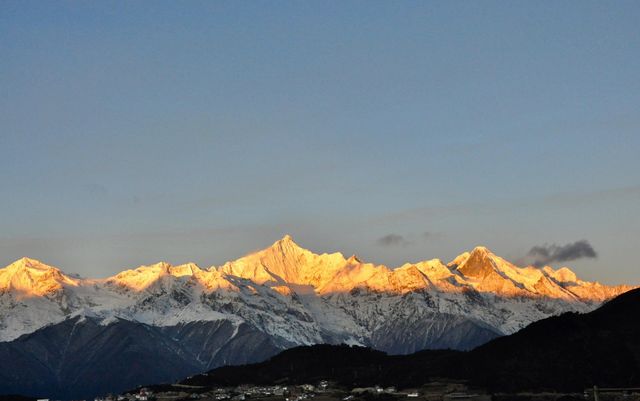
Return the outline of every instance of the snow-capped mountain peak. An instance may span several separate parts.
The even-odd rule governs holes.
[[[557,270],[553,270],[550,266],[545,266],[543,269],[544,272],[557,281],[561,283],[577,283],[578,281],[577,275],[570,269],[567,267],[562,267]]]
[[[464,275],[464,276],[482,280],[493,274],[498,272],[498,267],[495,259],[495,255],[485,247],[480,246],[475,248],[470,252],[468,257],[455,269]]]
[[[297,245],[290,236],[286,235],[266,249],[250,254],[235,261],[228,262],[219,269],[223,273],[248,279],[261,284],[268,282],[311,285],[317,288],[325,284],[342,268],[346,265],[347,261],[341,253],[317,255]]]
[[[4,268],[0,270],[0,291],[12,291],[18,293],[23,296],[43,296],[61,289],[64,285],[77,286],[79,281],[65,275],[58,269],[31,258],[23,257]]]
[[[190,267],[182,269],[177,269],[168,263],[164,262],[159,262],[154,264],[140,266],[136,269],[126,270],[108,279],[107,282],[125,287],[135,291],[141,291],[147,288],[164,276],[173,276],[192,275],[193,271]]]
[[[470,254],[469,252],[463,252],[463,253],[457,256],[451,261],[446,265],[449,267],[454,268],[461,265],[465,261],[469,258]]]
[[[192,262],[176,266],[163,262],[123,271],[107,279],[77,279],[66,276],[59,269],[25,257],[0,270],[0,342],[79,314],[107,319],[118,318],[161,326],[184,324],[196,321],[229,321],[235,328],[243,322],[270,336],[276,336],[287,344],[308,344],[321,341],[355,341],[362,344],[375,343],[373,332],[385,338],[395,328],[411,324],[418,339],[435,332],[442,334],[464,321],[482,331],[489,327],[491,333],[510,333],[537,319],[569,310],[585,311],[631,287],[613,287],[582,281],[569,269],[519,267],[496,255],[486,247],[477,247],[460,255],[446,266],[439,258],[407,264],[394,268],[364,262],[354,255],[346,259],[340,252],[317,254],[303,248],[287,235],[270,246],[220,266],[202,269]]]

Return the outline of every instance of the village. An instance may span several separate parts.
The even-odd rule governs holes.
[[[423,400],[427,401],[446,400],[464,400],[485,401],[492,400],[491,396],[483,393],[470,391],[464,384],[456,383],[433,383],[419,388],[405,389],[399,390],[394,386],[385,387],[379,386],[346,388],[327,381],[323,380],[313,384],[289,385],[243,385],[235,387],[219,387],[213,388],[183,385],[179,384],[139,388],[134,391],[115,396],[98,397],[93,401],[185,401],[189,400],[218,401],[228,400],[233,401],[260,400],[269,401],[302,401],[306,400],[323,401],[362,401]]]
[[[546,393],[490,394],[479,389],[474,389],[461,382],[431,382],[419,388],[403,389],[399,390],[394,386],[386,387],[379,386],[346,388],[325,380],[313,384],[289,385],[242,385],[235,387],[219,387],[215,388],[192,386],[178,384],[139,388],[123,394],[95,398],[94,401],[189,401],[193,400],[208,401],[244,401],[251,400],[274,401],[302,401],[306,400],[323,401],[453,401],[557,401],[595,400],[599,401],[640,400],[640,389],[608,389],[586,388],[584,393],[566,394],[552,392]]]

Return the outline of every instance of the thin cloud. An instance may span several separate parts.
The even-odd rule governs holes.
[[[440,232],[426,231],[421,234],[421,239],[425,241],[437,240],[442,238],[444,237],[444,233]]]
[[[405,238],[404,236],[396,234],[391,233],[380,238],[376,241],[378,245],[385,246],[404,246],[408,244],[409,243]]]
[[[489,202],[477,202],[453,204],[450,203],[400,210],[375,217],[370,221],[377,223],[384,223],[404,221],[433,216],[454,215],[490,215],[500,213],[508,210],[540,207],[542,205],[549,207],[566,208],[574,208],[578,205],[587,205],[623,199],[640,199],[640,184],[626,187],[611,188],[588,192],[561,192],[532,198],[506,199]]]
[[[597,258],[597,253],[590,243],[586,240],[582,240],[564,245],[556,245],[556,244],[536,246],[532,247],[528,253],[526,259],[530,261],[530,264],[537,267],[541,267],[556,262],[564,262],[587,258]]]

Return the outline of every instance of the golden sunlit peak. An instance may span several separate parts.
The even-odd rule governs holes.
[[[6,268],[12,267],[16,269],[24,269],[47,270],[55,269],[55,268],[44,263],[38,260],[27,257],[22,257],[11,264]]]
[[[279,240],[272,244],[271,249],[278,249],[286,252],[298,249],[302,249],[293,239],[288,233]]]
[[[173,266],[169,263],[164,261],[159,261],[161,262],[158,262],[149,266],[139,266],[142,268],[149,267],[158,269],[167,273],[169,273],[170,269]]]
[[[472,254],[476,253],[487,254],[492,254],[491,250],[484,246],[476,246],[471,252]]]
[[[291,243],[295,244],[295,243],[291,235],[287,234],[286,234],[279,240],[275,242],[278,243]]]
[[[164,277],[186,277],[194,276],[203,272],[195,263],[190,263],[174,266],[166,262],[160,262],[147,266],[143,265],[133,270],[127,270],[119,273],[115,276],[108,279],[109,282],[115,283],[137,291],[141,291],[147,288]]]
[[[192,275],[197,271],[202,270],[194,263],[188,263],[175,266],[167,262],[162,261],[149,265],[142,265],[133,270],[129,270],[119,273],[116,277],[136,276],[139,277],[158,277],[164,275],[179,276]]]
[[[77,286],[79,281],[66,276],[58,269],[31,258],[24,257],[7,266],[5,269],[0,269],[0,289],[12,289],[17,291],[24,295],[30,296],[35,295],[40,296],[62,288],[63,284]]]

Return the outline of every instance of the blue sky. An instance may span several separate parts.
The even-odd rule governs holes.
[[[563,245],[586,239],[599,256],[564,262],[586,278],[610,283],[639,282],[637,250],[640,236],[640,2],[391,2],[365,1],[339,2],[45,2],[3,1],[0,12],[0,265],[27,255],[84,275],[104,277],[124,268],[165,260],[174,263],[193,261],[208,267],[268,245],[286,233],[313,251],[335,251],[390,265],[436,257],[446,260],[480,243],[511,259],[521,258],[535,245]],[[379,241],[392,234],[397,241]]]

